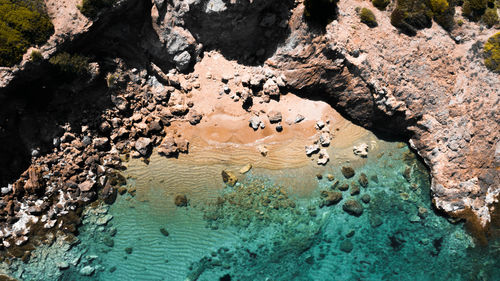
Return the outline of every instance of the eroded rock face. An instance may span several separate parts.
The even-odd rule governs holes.
[[[319,36],[308,33],[299,11],[293,13],[290,21],[291,33],[285,43],[267,63],[286,76],[287,83],[292,88],[303,91],[305,96],[319,98],[331,102],[336,108],[363,126],[410,138],[410,142],[431,169],[433,200],[437,207],[448,212],[455,212],[469,208],[478,216],[483,224],[489,221],[492,203],[500,192],[500,176],[495,169],[498,165],[500,124],[497,111],[500,94],[498,75],[490,72],[484,67],[480,53],[482,44],[491,36],[491,30],[478,31],[480,27],[473,23],[463,28],[458,28],[449,35],[438,25],[422,30],[414,38],[398,34],[388,21],[380,21],[378,28],[373,29],[363,26],[354,31],[350,27],[357,24],[355,7],[364,3],[341,1],[339,5],[340,14],[337,20],[326,27],[326,35]],[[388,18],[387,13],[375,10],[376,18]]]

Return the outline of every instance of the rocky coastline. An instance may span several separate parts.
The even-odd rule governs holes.
[[[359,23],[354,7],[372,5],[363,1],[341,1],[338,5],[339,16],[322,32],[303,20],[304,8],[302,1],[177,1],[152,1],[122,0],[92,21],[80,14],[74,1],[46,1],[49,13],[54,19],[55,34],[40,50],[45,59],[60,51],[94,54],[88,76],[60,83],[56,77],[45,78],[42,74],[49,68],[46,63],[33,64],[26,55],[20,66],[0,70],[0,139],[3,143],[1,164],[6,167],[16,157],[24,159],[2,175],[0,237],[4,259],[29,259],[31,251],[41,243],[46,243],[50,233],[71,237],[77,234],[83,208],[96,200],[112,203],[125,180],[119,173],[128,157],[147,159],[154,149],[170,158],[189,151],[189,142],[180,131],[171,127],[172,122],[195,126],[203,120],[203,114],[195,109],[192,92],[199,90],[204,81],[214,81],[219,95],[231,97],[235,107],[242,108],[249,113],[248,123],[255,131],[264,129],[262,119],[279,131],[289,125],[277,111],[255,112],[251,105],[268,103],[287,93],[293,93],[302,97],[326,101],[350,120],[364,127],[406,140],[428,165],[432,178],[432,195],[435,206],[457,220],[467,218],[479,229],[488,230],[500,190],[498,168],[500,157],[498,104],[500,96],[498,74],[487,71],[477,51],[492,33],[473,22],[449,33],[435,25],[411,37],[399,33],[390,23],[386,12],[376,10],[375,14],[379,20],[378,28],[372,29]],[[223,76],[191,74],[193,67],[214,50],[243,66],[237,74]],[[317,164],[327,164],[329,156],[325,149],[334,134],[324,122],[317,124],[318,142],[305,149],[304,153],[318,153]],[[364,157],[368,148],[364,145],[353,148],[355,154]],[[300,123],[302,118],[298,114],[290,124]],[[55,93],[43,97],[46,87]],[[10,143],[16,143],[17,152],[8,148]],[[241,16],[241,21],[228,21]],[[129,18],[128,22],[116,19]]]

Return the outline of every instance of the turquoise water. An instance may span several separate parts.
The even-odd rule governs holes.
[[[184,181],[182,176],[163,179],[150,163],[152,169],[143,168],[128,180],[127,189],[137,188],[137,196],[121,195],[113,205],[87,209],[79,238],[80,242],[72,247],[63,258],[69,259],[69,268],[61,270],[59,280],[316,280],[500,280],[498,248],[480,249],[465,231],[462,224],[453,224],[433,211],[430,200],[429,175],[425,168],[406,147],[393,142],[382,152],[372,154],[360,165],[345,163],[341,165],[331,164],[321,171],[322,179],[313,178],[314,185],[305,187],[312,192],[299,193],[274,172],[254,168],[234,187],[225,187],[218,173],[197,182],[188,190],[176,188]],[[343,210],[344,202],[353,199],[363,207],[362,215],[352,215]],[[341,192],[343,199],[336,204],[325,204],[325,194],[332,191]],[[189,199],[188,207],[175,207],[173,198],[181,190]],[[195,176],[210,168],[201,166],[192,167],[186,166],[178,173]],[[27,280],[55,280],[26,269],[23,276]],[[346,180],[340,169],[342,165],[355,167],[355,176]],[[289,179],[305,176],[296,170],[282,170]],[[364,188],[359,181],[361,174],[365,174],[369,184]],[[347,191],[338,190],[344,184],[350,185]],[[350,195],[357,185],[360,194]],[[328,174],[334,176],[333,180],[328,179]]]

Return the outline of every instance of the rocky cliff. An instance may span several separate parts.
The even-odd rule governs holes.
[[[238,82],[245,90],[238,97],[244,104],[255,96],[279,99],[280,92],[293,92],[307,98],[324,100],[352,121],[377,132],[407,140],[428,165],[432,178],[432,196],[436,207],[452,215],[471,218],[470,211],[482,226],[487,226],[500,190],[498,168],[500,157],[498,104],[500,91],[499,76],[484,67],[481,51],[483,44],[495,32],[471,21],[449,32],[435,24],[409,37],[390,24],[391,3],[385,12],[374,9],[369,1],[340,1],[332,16],[336,19],[324,27],[305,20],[303,1],[237,0],[157,0],[151,1],[121,0],[89,20],[78,11],[76,0],[56,1],[46,0],[47,8],[56,32],[47,43],[39,48],[45,60],[60,52],[80,53],[90,57],[91,75],[67,81],[59,77],[47,62],[32,63],[27,55],[17,67],[0,69],[0,98],[2,110],[0,124],[2,183],[13,182],[29,165],[34,164],[14,185],[14,197],[6,187],[4,201],[15,200],[6,212],[15,218],[16,204],[50,195],[57,203],[57,190],[66,190],[70,198],[63,202],[86,202],[96,194],[86,194],[101,183],[98,179],[108,167],[119,168],[117,152],[133,151],[132,156],[147,155],[152,145],[159,145],[171,118],[186,118],[195,122],[201,117],[190,111],[185,97],[196,84],[196,78],[189,75],[195,65],[209,51],[214,50],[245,67]],[[379,25],[371,27],[360,22],[357,7],[371,8]],[[188,147],[177,135],[164,139],[165,149],[177,153]],[[60,212],[65,206],[50,209],[52,214]],[[42,206],[34,215],[50,207]],[[26,192],[15,192],[23,187]]]

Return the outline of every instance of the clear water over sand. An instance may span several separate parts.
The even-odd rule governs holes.
[[[126,173],[129,177],[128,187],[137,189],[135,197],[122,195],[107,213],[114,216],[104,228],[89,224],[82,226],[81,244],[73,250],[78,251],[87,250],[83,256],[94,258],[86,263],[97,269],[91,276],[85,277],[76,271],[66,271],[66,280],[498,280],[498,257],[493,254],[478,255],[472,249],[476,245],[460,224],[452,224],[432,211],[429,193],[429,177],[425,168],[405,145],[377,140],[376,147],[367,158],[336,163],[334,158],[326,167],[320,168],[314,164],[288,169],[253,168],[249,173],[240,176],[236,187],[225,187],[219,174],[224,168],[237,172],[242,164],[213,158],[191,162],[154,156],[148,166],[137,160],[131,162]],[[321,192],[325,190],[342,192],[343,198],[339,203],[326,207]],[[358,201],[363,207],[363,213],[358,217],[343,211],[343,204],[350,199]],[[175,207],[174,196],[184,193],[190,201],[188,207]],[[354,167],[356,175],[347,180],[339,170],[344,165]],[[362,173],[368,177],[368,187],[363,187],[358,181]],[[361,199],[363,195],[370,195],[370,203],[364,203]],[[350,195],[355,186],[359,186],[360,194]],[[339,191],[344,183],[350,184],[347,191]],[[316,177],[317,173],[323,174],[322,180]],[[335,178],[331,181],[327,178],[328,173]]]
[[[77,242],[71,245],[60,239],[50,246],[42,246],[35,251],[28,264],[16,263],[8,273],[22,280],[134,280],[203,281],[235,280],[500,280],[498,245],[481,249],[461,224],[453,224],[432,209],[428,171],[404,143],[380,140],[372,133],[350,123],[325,104],[302,100],[302,108],[291,108],[300,102],[296,96],[290,95],[279,102],[285,118],[294,118],[297,111],[310,119],[298,124],[284,124],[284,131],[279,134],[266,122],[266,129],[255,132],[248,127],[248,116],[217,110],[198,125],[172,124],[190,140],[190,154],[180,154],[178,159],[168,159],[153,153],[148,164],[136,158],[126,163],[127,193],[119,196],[113,205],[93,205],[86,208]],[[317,119],[328,120],[334,136],[328,149],[330,160],[324,167],[316,164],[317,156],[306,157],[303,146],[310,145],[318,136],[314,127]],[[233,171],[239,182],[233,187],[224,185],[221,175],[222,170]],[[353,147],[362,143],[369,145],[368,158],[353,155]],[[186,195],[188,206],[179,207],[174,204],[177,195]],[[344,166],[354,168],[355,175],[347,179],[340,170]],[[249,163],[254,167],[246,174],[239,173],[240,168]],[[265,158],[257,147],[266,145],[269,152]],[[344,204],[352,207],[346,212]]]

